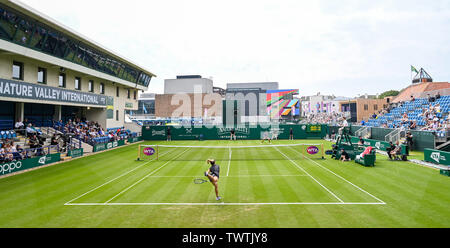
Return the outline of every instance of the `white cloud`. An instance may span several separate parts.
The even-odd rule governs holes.
[[[450,6],[447,1],[436,1],[424,3],[420,1],[275,1],[268,0],[252,1],[173,0],[169,1],[90,1],[82,0],[61,6],[61,0],[21,0],[25,3],[55,19],[99,43],[143,66],[157,75],[150,84],[150,92],[162,92],[164,79],[183,74],[199,74],[205,77],[213,77],[215,84],[222,87],[231,82],[279,81],[281,88],[299,88],[301,93],[308,95],[318,92],[329,94],[352,96],[365,93],[374,94],[393,89],[400,89],[406,86],[410,78],[409,64],[425,68],[439,81],[448,81],[450,74],[448,67],[450,49],[446,47],[449,42]]]

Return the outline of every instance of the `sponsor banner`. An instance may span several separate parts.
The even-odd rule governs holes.
[[[319,133],[322,131],[322,125],[306,125],[306,132]]]
[[[428,148],[424,149],[424,160],[427,162],[448,166],[450,166],[450,153],[448,152],[441,151],[432,149],[426,149]]]
[[[107,143],[103,143],[94,145],[93,150],[93,152],[96,152],[111,149],[119,146],[123,146],[125,143],[125,141],[123,140],[118,140],[120,141],[116,141]]]
[[[175,126],[171,127],[171,140],[197,140],[200,138],[206,140],[223,140],[230,139],[232,129],[235,130],[236,139],[247,140],[258,140],[262,138],[261,134],[268,131],[270,135],[274,134],[279,139],[289,139],[290,130],[292,128],[294,139],[320,139],[326,136],[327,130],[326,125],[322,125],[320,128],[320,132],[307,132],[308,125],[270,125],[266,126],[256,125],[250,125],[230,127],[226,126]],[[165,140],[167,136],[167,126],[143,126],[142,133],[143,140]],[[318,127],[314,130],[319,131]]]
[[[75,149],[69,150],[67,155],[73,158],[79,157],[83,156],[83,152],[84,152],[83,148],[79,148],[81,149]]]
[[[0,79],[0,96],[7,97],[11,97],[15,98],[51,101],[65,102],[83,104],[106,106],[106,96],[102,95],[59,88],[52,87],[40,84],[36,84],[5,79]]]
[[[6,163],[0,165],[0,176],[6,175],[8,174],[17,172],[48,164],[49,164],[60,161],[60,153],[55,153],[57,154],[50,154],[43,156],[17,161]]]
[[[231,130],[233,130],[234,128],[235,134],[237,139],[248,139],[251,137],[250,128],[248,127],[234,127],[236,128],[228,127],[218,127],[217,129],[216,127],[217,133],[218,140],[219,139],[230,139],[231,135]]]
[[[128,143],[134,143],[142,140],[142,136],[138,136],[140,137],[132,137],[128,138]]]

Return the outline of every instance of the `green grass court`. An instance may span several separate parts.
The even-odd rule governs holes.
[[[226,228],[243,227],[364,227],[450,227],[450,178],[440,175],[439,171],[408,162],[390,161],[386,156],[377,155],[376,167],[364,167],[353,162],[343,163],[332,159],[327,155],[325,160],[304,156],[295,146],[262,148],[239,148],[227,149],[190,148],[160,149],[159,160],[136,161],[138,154],[138,143],[13,176],[0,179],[0,227],[197,227],[222,227]],[[216,201],[212,183],[194,184],[194,178],[204,178],[203,173],[208,167],[204,160],[213,156],[221,168],[219,189],[222,200]],[[239,141],[199,141],[145,142],[139,144],[157,144],[187,146],[262,146],[259,141]],[[279,140],[271,144],[323,143],[326,149],[330,149],[332,143],[321,140],[299,140],[295,141]]]

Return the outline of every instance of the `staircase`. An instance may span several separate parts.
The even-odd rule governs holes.
[[[355,132],[355,136],[359,137],[360,136],[364,139],[370,139],[371,135],[371,127],[363,127],[361,128]]]
[[[93,146],[89,144],[82,141],[81,142],[81,148],[83,148],[83,152],[86,153],[92,153],[93,151]],[[78,144],[81,141],[76,138],[72,138],[72,140],[73,142]]]
[[[142,132],[142,126],[138,124],[137,123],[132,121],[133,122],[128,122],[124,123],[124,129],[127,129],[131,131],[131,132],[135,132],[140,133]]]
[[[384,137],[386,142],[391,142],[395,144],[398,140],[400,142],[398,143],[402,143],[407,139],[405,138],[406,132],[407,131],[402,131],[399,129],[395,129]]]
[[[51,136],[56,133],[61,134],[63,133],[51,127],[44,127],[40,128],[42,132],[50,136],[51,138]],[[81,148],[83,148],[83,152],[86,153],[92,153],[93,151],[93,146],[89,144],[82,141],[81,142]],[[77,138],[72,138],[72,142],[78,144],[79,144],[80,140],[76,139]],[[79,148],[78,146],[77,144],[77,148]],[[63,157],[61,154],[61,158]]]
[[[67,153],[61,153],[60,156],[61,161],[66,161],[71,159],[72,157],[71,156],[67,156]]]

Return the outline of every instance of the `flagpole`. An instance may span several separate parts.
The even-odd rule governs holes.
[[[410,69],[411,82],[411,84],[413,80],[412,79],[412,65],[409,66],[411,66]]]

